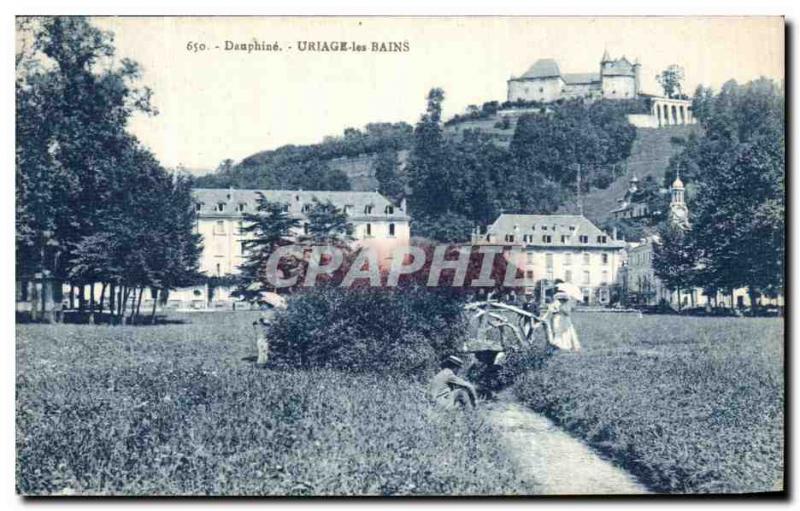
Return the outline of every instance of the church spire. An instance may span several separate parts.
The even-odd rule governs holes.
[[[601,60],[601,64],[611,61],[607,48],[604,48],[604,52]]]

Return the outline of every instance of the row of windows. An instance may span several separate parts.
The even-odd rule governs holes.
[[[227,205],[225,202],[219,202],[214,206],[214,211],[220,213],[226,211]],[[242,213],[247,211],[248,207],[247,203],[238,203],[236,206],[235,211]],[[388,215],[394,214],[394,207],[391,205],[387,205],[384,209],[384,213]],[[374,209],[374,205],[367,205],[364,209],[364,214],[373,214]],[[345,205],[343,209],[345,214],[352,214],[353,205]],[[300,210],[304,213],[310,212],[311,204],[305,203]],[[202,210],[203,203],[196,203],[196,209],[198,212]],[[282,211],[289,212],[289,204],[284,204]]]
[[[396,235],[396,228],[394,223],[388,223],[388,236],[393,237]],[[371,223],[365,223],[365,236],[369,237],[373,236],[373,231]]]
[[[220,220],[215,223],[213,233],[216,235],[225,235],[227,232],[225,222],[224,220]],[[393,223],[388,223],[388,236],[393,237],[396,235],[396,225]],[[369,237],[373,235],[372,223],[365,223],[365,235]],[[243,234],[243,222],[238,222],[237,234]],[[309,225],[307,221],[303,225],[303,233],[307,235],[309,232]]]
[[[556,232],[558,225],[539,225],[540,230],[545,231],[551,230]],[[574,232],[577,228],[577,225],[569,225],[569,230]],[[531,230],[534,231],[536,230],[537,226],[536,224],[531,225]],[[519,225],[514,225],[514,230],[519,230]]]
[[[545,266],[551,269],[554,265],[554,254],[550,253],[545,253]],[[572,264],[572,253],[567,252],[563,254],[564,256],[563,263],[566,267]],[[585,266],[591,264],[591,254],[585,251],[582,255],[582,262]],[[605,253],[600,254],[602,264],[605,265],[609,263],[609,254]],[[534,252],[527,252],[527,264],[533,264],[534,260]]]
[[[522,237],[522,243],[534,243],[534,235],[525,234]],[[543,243],[553,243],[553,235],[543,235],[541,239]],[[603,235],[598,235],[596,238],[596,242],[602,244],[607,243],[607,236]],[[560,240],[562,244],[568,244],[571,240],[571,236],[567,235],[561,235]],[[583,244],[589,244],[589,236],[585,235],[579,235],[579,242]],[[506,242],[511,243],[515,242],[515,235],[511,234],[506,234],[504,238]]]
[[[630,263],[633,265],[640,265],[645,264],[651,262],[652,258],[652,252],[644,252],[640,253],[635,253],[631,255]]]
[[[586,285],[591,285],[591,271],[582,271],[582,278],[579,284]],[[564,282],[575,283],[574,281],[573,272],[570,270],[565,270],[563,277]],[[609,272],[604,269],[601,273],[600,285],[609,284]],[[533,270],[529,270],[525,272],[525,278],[532,281],[536,279]],[[548,269],[544,277],[548,280],[555,280],[555,276],[552,269]]]

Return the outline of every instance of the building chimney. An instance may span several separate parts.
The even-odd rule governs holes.
[[[618,238],[618,232],[617,227],[613,227],[612,234],[612,239],[616,241]]]
[[[406,212],[407,205],[407,201],[405,197],[404,197],[401,199],[400,206],[399,206],[402,211]]]

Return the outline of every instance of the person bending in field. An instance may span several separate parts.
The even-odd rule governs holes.
[[[441,364],[441,369],[433,378],[430,384],[429,391],[429,397],[439,406],[445,408],[456,408],[461,409],[474,407],[476,403],[477,395],[475,387],[468,381],[456,375],[463,368],[464,362],[459,358],[454,356],[450,356]]]

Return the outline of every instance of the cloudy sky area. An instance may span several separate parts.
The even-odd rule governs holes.
[[[326,136],[340,134],[345,127],[361,127],[368,122],[416,122],[425,104],[424,98],[430,87],[442,87],[446,92],[445,118],[462,111],[467,105],[505,99],[507,78],[522,74],[538,58],[555,57],[563,72],[597,72],[604,47],[615,58],[623,55],[641,60],[644,92],[661,92],[653,76],[670,64],[680,64],[686,71],[685,89],[691,93],[699,83],[717,88],[730,78],[743,82],[761,76],[784,79],[783,19],[779,18],[282,18],[95,18],[95,24],[114,32],[118,56],[133,58],[144,67],[142,83],[152,88],[158,117],[135,116],[129,128],[168,166],[183,165],[192,169],[213,169],[224,158],[239,160],[255,152],[288,144],[316,143]],[[411,50],[403,53],[298,53],[297,41],[352,41],[369,45],[374,41],[407,41]],[[284,52],[186,51],[189,41],[223,47],[226,40],[246,43],[255,40],[280,43]]]

